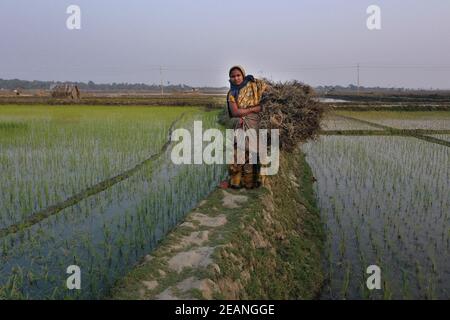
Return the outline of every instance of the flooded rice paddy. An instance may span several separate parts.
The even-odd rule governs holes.
[[[328,242],[324,264],[328,281],[322,293],[322,299],[409,299],[413,298],[430,299],[450,299],[450,147],[421,140],[408,136],[360,136],[322,135],[318,141],[305,144],[302,148],[317,180],[315,187],[318,203],[328,234]],[[410,128],[419,121],[421,114],[407,113],[405,122],[390,119],[388,114],[383,116],[364,112],[357,113],[345,112],[345,115],[365,119],[378,118],[376,122]],[[369,276],[366,269],[371,265],[378,265],[381,270],[381,290],[368,290],[366,281]],[[449,114],[444,112],[435,121],[427,116],[425,122],[417,127],[428,128],[444,128]],[[448,135],[433,135],[433,137],[448,139]]]
[[[85,198],[28,227],[7,233],[0,238],[0,298],[100,298],[108,294],[108,289],[132,266],[151,250],[164,235],[182,219],[185,214],[213,189],[225,174],[223,166],[173,165],[170,159],[170,147],[152,161],[144,165],[127,178],[102,191]],[[0,172],[2,172],[0,200],[0,229],[8,228],[31,216],[38,210],[57,204],[69,196],[91,185],[115,175],[158,153],[168,138],[169,128],[176,120],[176,126],[193,130],[193,120],[203,120],[203,127],[216,126],[217,112],[204,112],[197,108],[115,107],[31,107],[0,107]],[[82,290],[67,290],[66,281],[68,275],[65,271],[69,265],[78,265],[82,272]]]

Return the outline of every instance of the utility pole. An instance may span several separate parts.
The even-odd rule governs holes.
[[[163,79],[162,66],[160,66],[160,83],[161,91],[161,95],[164,95],[163,83]]]
[[[358,62],[357,67],[357,93],[359,96],[360,92],[360,65]]]

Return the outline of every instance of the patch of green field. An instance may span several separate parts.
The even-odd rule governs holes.
[[[175,165],[170,162],[170,148],[156,160],[147,163],[127,178],[98,193],[91,195],[35,224],[0,238],[0,298],[98,298],[103,296],[110,286],[146,253],[152,250],[158,241],[202,198],[211,191],[224,176],[224,166]],[[12,139],[0,138],[1,156],[0,164],[6,173],[0,183],[2,184],[0,225],[4,227],[25,219],[34,209],[50,205],[93,182],[101,180],[128,169],[155,153],[159,153],[162,145],[168,140],[168,127],[183,114],[176,127],[193,131],[193,120],[202,120],[205,128],[216,127],[217,112],[202,112],[199,108],[127,107],[24,107],[8,106],[0,108],[0,117],[4,122],[21,121],[28,125],[26,132],[11,131]],[[83,290],[67,290],[65,283],[67,266],[72,264],[80,266],[83,275],[82,282]]]
[[[362,112],[348,111],[336,111],[336,114],[373,122],[377,124],[388,126],[399,129],[433,129],[437,130],[440,129],[445,130],[450,129],[450,111],[382,111],[366,111]]]
[[[450,151],[448,147],[409,137],[389,136],[322,136],[317,143],[309,143],[304,146],[308,161],[317,180],[316,189],[320,210],[328,231],[328,244],[326,264],[329,276],[329,284],[321,296],[325,299],[359,299],[364,298],[387,299],[432,298],[448,299],[450,290],[449,272],[450,204],[448,195],[450,176]],[[382,273],[382,290],[368,291],[365,282],[367,278],[366,268],[371,265],[379,265]]]
[[[353,117],[360,117],[368,120],[385,119],[411,120],[423,120],[446,119],[450,119],[450,111],[364,111],[360,112],[354,111],[336,111],[337,114],[340,114]]]
[[[325,131],[333,131],[340,130],[344,131],[353,130],[381,130],[380,128],[367,124],[334,115],[335,114],[331,113],[326,115],[324,119],[321,122],[321,129]]]
[[[450,134],[437,134],[433,135],[430,135],[431,137],[446,141],[450,142]]]
[[[157,152],[166,141],[170,124],[184,112],[188,118],[199,112],[199,108],[173,107],[115,107],[83,106],[0,106],[0,162],[0,171],[2,175],[0,182],[0,228],[16,222],[34,212],[55,204],[84,189],[130,168]]]

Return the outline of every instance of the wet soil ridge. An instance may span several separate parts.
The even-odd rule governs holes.
[[[145,257],[137,266],[112,289],[110,298],[117,299],[309,299],[316,297],[324,279],[321,261],[324,233],[319,214],[314,201],[311,172],[301,152],[297,150],[292,154],[282,154],[280,161],[280,174],[269,178],[265,187],[252,190],[228,190],[216,189],[192,211],[187,215],[185,221],[172,230],[153,252]]]

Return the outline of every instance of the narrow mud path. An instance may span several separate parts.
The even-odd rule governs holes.
[[[187,299],[310,299],[317,296],[324,278],[322,270],[322,253],[324,238],[324,231],[318,210],[315,206],[312,185],[312,174],[299,148],[294,154],[280,156],[280,173],[267,179],[264,187],[250,190],[216,189],[194,209],[186,215],[184,222],[177,226],[123,278],[114,285],[107,299],[154,299],[158,300]]]

